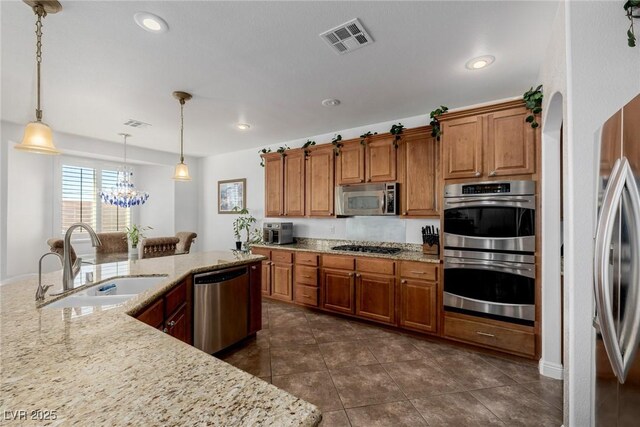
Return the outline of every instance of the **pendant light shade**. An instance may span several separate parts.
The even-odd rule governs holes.
[[[62,8],[59,2],[52,0],[42,0],[38,1],[28,0],[24,0],[33,10],[37,17],[36,24],[36,60],[37,78],[36,121],[30,122],[26,125],[22,142],[14,147],[17,149],[29,152],[45,154],[60,154],[53,142],[53,137],[51,128],[46,124],[42,122],[42,112],[40,102],[40,88],[42,53],[42,20],[46,15],[59,12]]]
[[[188,166],[184,162],[184,154],[183,150],[184,142],[184,116],[183,111],[185,102],[191,99],[192,95],[188,93],[180,91],[175,91],[177,92],[173,92],[173,96],[180,101],[180,106],[181,110],[180,141],[180,146],[181,150],[180,155],[180,162],[176,165],[174,174],[173,179],[177,181],[192,181],[189,173]]]
[[[187,165],[182,162],[177,164],[175,168],[175,172],[173,178],[174,180],[185,181],[191,181],[191,179]]]
[[[53,142],[52,130],[48,125],[40,121],[32,121],[27,124],[24,131],[24,135],[21,143],[14,148],[24,151],[43,154],[51,154],[55,155],[61,153],[56,148]]]

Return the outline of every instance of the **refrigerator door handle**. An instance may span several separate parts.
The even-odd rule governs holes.
[[[634,358],[640,337],[640,330],[638,323],[640,316],[640,291],[630,293],[637,299],[636,303],[628,305],[633,307],[633,313],[626,313],[622,327],[623,339],[619,341],[612,312],[611,287],[609,269],[611,254],[609,246],[612,239],[617,212],[623,198],[623,192],[627,191],[629,197],[625,197],[625,202],[630,202],[631,216],[631,239],[636,248],[640,247],[640,199],[638,189],[630,166],[626,158],[620,158],[614,165],[604,196],[596,233],[594,257],[594,271],[596,304],[598,320],[604,345],[613,370],[620,383],[624,383]],[[631,285],[640,287],[640,282]]]

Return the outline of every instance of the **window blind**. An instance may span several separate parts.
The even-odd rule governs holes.
[[[84,222],[96,228],[96,177],[95,170],[91,168],[63,165],[62,170],[62,204],[61,208],[62,230],[63,234],[74,222]]]

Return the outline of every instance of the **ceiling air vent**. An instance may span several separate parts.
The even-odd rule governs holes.
[[[129,126],[131,127],[140,129],[149,127],[151,125],[147,123],[140,121],[132,119],[128,119],[124,124],[125,126]]]
[[[352,51],[372,43],[373,41],[372,37],[366,32],[361,22],[356,18],[323,33],[319,35],[339,54],[344,54]]]

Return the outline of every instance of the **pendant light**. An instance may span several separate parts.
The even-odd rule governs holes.
[[[145,191],[136,189],[132,181],[133,173],[131,169],[127,166],[126,148],[127,138],[132,135],[121,133],[117,135],[124,137],[124,165],[118,172],[116,186],[109,189],[104,189],[99,192],[99,196],[104,204],[112,205],[124,208],[145,204],[150,195]]]
[[[25,3],[31,6],[37,17],[36,24],[36,61],[37,77],[36,120],[28,123],[25,128],[23,138],[21,143],[15,146],[16,149],[31,152],[45,154],[60,154],[53,142],[53,137],[51,128],[46,124],[42,122],[42,113],[40,100],[41,84],[42,41],[42,19],[49,14],[54,14],[62,10],[62,6],[58,1],[52,0],[24,0]]]
[[[180,136],[180,162],[176,165],[174,174],[173,179],[179,181],[191,181],[191,179],[187,165],[184,162],[183,142],[184,130],[184,120],[183,111],[185,102],[191,99],[192,95],[188,93],[179,91],[172,92],[174,97],[179,100],[180,104],[181,117]]]

